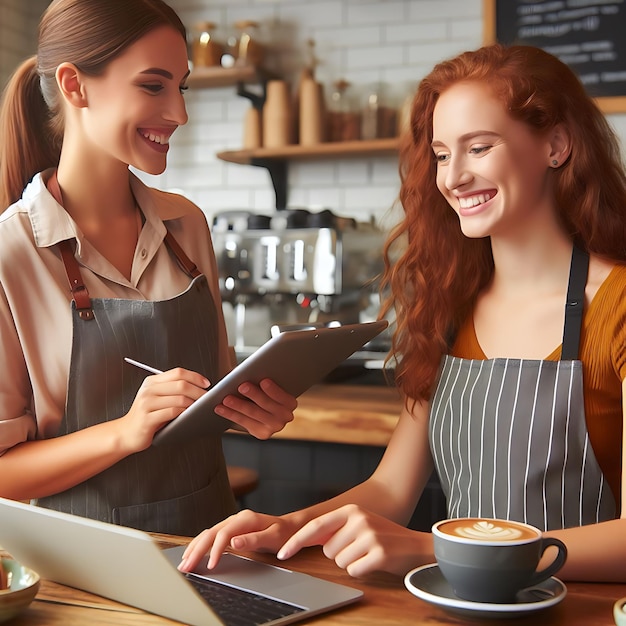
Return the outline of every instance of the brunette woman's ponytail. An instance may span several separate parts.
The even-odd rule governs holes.
[[[0,111],[0,212],[19,199],[25,186],[37,172],[58,164],[61,143],[53,135],[49,122],[49,110],[41,94],[36,58],[33,56],[22,63],[13,74],[4,91]]]

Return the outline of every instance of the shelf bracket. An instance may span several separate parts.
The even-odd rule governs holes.
[[[287,206],[287,164],[286,160],[279,159],[253,158],[251,160],[252,165],[263,167],[267,169],[275,192],[277,210],[284,210]]]
[[[251,101],[252,106],[261,112],[265,103],[267,92],[267,80],[263,79],[259,84],[261,93],[258,93],[249,89],[244,82],[237,82],[236,87],[236,91],[237,95],[246,98]]]

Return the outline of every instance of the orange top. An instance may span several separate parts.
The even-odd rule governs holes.
[[[616,266],[605,280],[584,313],[581,332],[579,357],[583,365],[583,386],[586,421],[591,443],[600,466],[614,494],[619,511],[621,496],[621,465],[623,416],[622,401],[622,382],[626,377],[626,266]],[[450,354],[459,358],[483,360],[487,359],[478,342],[471,315],[460,329]],[[561,345],[545,358],[551,361],[559,361],[561,354]]]

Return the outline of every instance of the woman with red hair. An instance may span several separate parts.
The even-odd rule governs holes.
[[[378,569],[400,574],[434,559],[431,535],[405,528],[434,467],[447,497],[448,517],[480,516],[525,521],[566,542],[569,557],[559,576],[569,579],[626,582],[626,513],[622,470],[626,385],[626,182],[617,139],[600,111],[571,70],[552,55],[533,47],[492,45],[439,64],[419,85],[400,158],[402,219],[392,232],[385,247],[386,270],[382,282],[387,297],[381,315],[394,311],[397,323],[393,338],[396,382],[406,398],[404,408],[380,465],[369,479],[330,501],[275,518],[244,511],[197,536],[185,553],[181,569],[191,569],[207,549],[213,567],[224,547],[277,550],[279,558],[286,559],[305,546],[322,544],[326,555],[356,577]]]

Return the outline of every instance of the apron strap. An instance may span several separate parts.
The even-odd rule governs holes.
[[[94,316],[88,291],[82,279],[78,263],[75,257],[74,250],[69,240],[65,240],[58,243],[61,254],[73,299],[80,318],[87,320],[91,320]]]
[[[58,243],[59,248],[65,269],[73,299],[74,300],[80,319],[91,320],[94,316],[88,291],[83,281],[78,262],[75,257],[74,250],[71,244],[71,240],[65,240]],[[195,278],[201,274],[196,265],[189,259],[173,236],[168,230],[165,237],[165,243],[171,250],[177,259],[182,268],[191,278]]]
[[[69,240],[64,240],[58,244],[68,280],[73,299],[80,318],[87,320],[91,320],[94,316],[88,291],[82,279],[78,264],[75,258],[75,252]],[[58,203],[62,205],[62,195],[55,170],[48,181],[47,188]]]
[[[195,278],[201,274],[197,267],[187,256],[174,237],[169,230],[166,229],[165,242],[166,244],[174,254],[182,268],[191,278]]]
[[[80,318],[87,320],[93,319],[94,315],[89,294],[82,278],[78,262],[75,257],[74,250],[69,240],[64,240],[58,244],[70,287],[70,290]],[[193,279],[202,274],[197,267],[188,257],[168,229],[166,227],[165,243],[172,252],[183,270]],[[55,169],[47,183],[48,189],[58,203],[62,205],[62,196]]]
[[[588,273],[589,259],[588,253],[574,246],[573,247],[565,312],[565,316],[561,360],[577,360],[579,355],[580,334],[582,325],[585,291]]]

